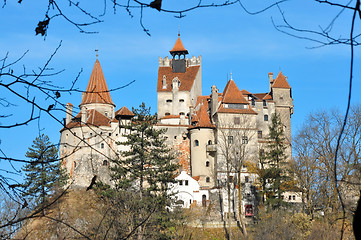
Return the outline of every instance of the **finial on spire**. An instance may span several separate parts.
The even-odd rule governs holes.
[[[95,49],[96,55],[97,60],[98,58],[98,49]]]
[[[180,37],[180,25],[178,25],[178,37]]]
[[[232,71],[230,74],[230,80],[233,80],[232,75]]]

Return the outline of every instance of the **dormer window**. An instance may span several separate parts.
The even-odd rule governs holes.
[[[267,107],[267,101],[265,100],[263,100],[263,107]]]
[[[256,99],[252,98],[251,103],[252,107],[256,106],[255,105],[255,100]]]

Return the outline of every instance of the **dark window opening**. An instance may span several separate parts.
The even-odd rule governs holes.
[[[179,102],[184,102],[184,99],[179,99]]]
[[[210,178],[208,177],[206,177],[206,182],[209,183],[210,182]]]
[[[188,180],[185,180],[185,185],[188,186]]]
[[[182,116],[186,114],[184,112],[180,112],[180,113],[178,114]]]
[[[255,99],[252,98],[251,102],[252,106],[255,106]]]
[[[208,142],[208,145],[212,145],[212,141],[210,139]]]
[[[294,194],[293,196],[293,200],[296,200],[296,196]]]
[[[268,121],[268,115],[266,115],[268,114],[264,115],[264,121]]]
[[[181,179],[179,182],[179,185],[183,185],[183,181]]]
[[[104,149],[104,143],[101,143],[101,149]]]
[[[74,169],[77,165],[76,161],[75,160],[74,163]]]
[[[167,99],[166,102],[169,103],[173,101],[171,99]]]
[[[199,141],[197,140],[194,141],[194,146],[199,146]]]
[[[206,161],[206,167],[209,167],[210,163],[209,161]]]
[[[266,107],[267,107],[267,101],[265,100],[263,100],[263,106]]]
[[[289,197],[289,200],[291,200],[291,194]]]
[[[170,114],[171,113],[167,112],[166,111],[165,116],[169,116]]]
[[[228,144],[233,144],[233,136],[228,136]]]
[[[248,144],[248,137],[246,136],[242,136],[242,144]]]
[[[109,137],[110,136],[113,134],[109,133]]]
[[[245,176],[245,182],[248,183],[249,181],[249,177],[247,176]]]
[[[206,195],[202,195],[202,207],[206,207]]]
[[[262,131],[258,131],[258,138],[262,138]]]
[[[103,166],[108,166],[108,161],[106,160],[103,161]]]

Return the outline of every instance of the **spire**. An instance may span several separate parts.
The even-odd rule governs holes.
[[[283,74],[281,71],[280,71],[275,80],[272,86],[272,88],[282,88],[291,89],[290,85],[288,84],[287,79]]]
[[[173,56],[179,54],[177,55],[184,54],[188,54],[187,48],[186,50],[185,47],[184,47],[180,38],[180,33],[178,33],[178,37],[174,46],[172,50],[170,50],[170,54]]]
[[[244,97],[242,93],[237,86],[233,80],[231,80],[233,79],[229,80],[224,90],[223,94],[223,98],[222,102],[225,103],[248,104],[248,102]]]
[[[102,103],[114,105],[114,104],[111,98],[108,87],[106,83],[100,63],[98,59],[97,59],[95,63],[89,80],[88,85],[85,92],[83,93],[81,105],[85,104],[98,103]]]

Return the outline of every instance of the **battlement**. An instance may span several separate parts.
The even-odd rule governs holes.
[[[195,57],[196,56],[192,56],[192,58],[186,58],[186,67],[195,66],[200,66],[201,64],[201,56]],[[159,57],[159,67],[172,67],[172,59],[168,59],[170,58],[167,56],[163,58],[161,57]]]

